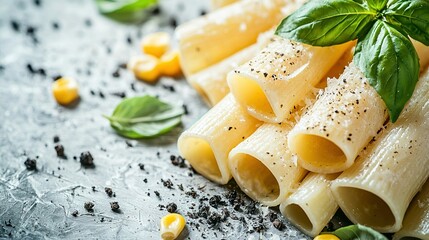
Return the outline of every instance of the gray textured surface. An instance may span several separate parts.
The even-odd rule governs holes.
[[[186,238],[197,239],[204,237],[208,239],[259,239],[298,239],[306,237],[288,225],[283,231],[276,230],[265,216],[271,210],[257,206],[257,214],[246,213],[246,205],[251,203],[246,197],[241,211],[234,211],[231,206],[226,206],[232,216],[215,228],[209,226],[204,218],[192,219],[187,214],[196,212],[200,204],[207,204],[207,199],[216,194],[223,196],[235,186],[218,186],[195,174],[188,168],[180,168],[171,164],[170,155],[177,155],[176,141],[179,134],[206,112],[207,108],[197,95],[184,81],[164,78],[154,87],[137,81],[125,70],[121,70],[118,78],[111,76],[119,63],[126,62],[129,57],[138,54],[138,40],[146,33],[157,30],[172,31],[168,24],[171,16],[175,16],[179,23],[197,16],[203,9],[207,10],[207,1],[161,1],[162,14],[152,18],[143,25],[137,26],[119,24],[99,15],[92,0],[44,0],[37,7],[32,0],[0,0],[0,238],[33,239],[159,239],[159,219],[168,212],[158,207],[175,201],[178,206],[178,212],[184,214],[188,221]],[[129,96],[148,94],[159,95],[162,100],[178,104],[186,103],[191,114],[183,116],[183,126],[164,136],[151,140],[133,141],[124,139],[113,132],[102,114],[110,114],[121,99],[110,94],[117,91],[124,92]],[[55,75],[72,76],[79,82],[81,101],[75,108],[65,108],[56,104],[49,89]],[[90,151],[95,159],[95,169],[81,168],[79,161],[72,158],[84,151]],[[53,140],[54,135],[59,135],[67,156],[67,160],[56,157]],[[38,171],[27,171],[23,163],[28,158],[37,158]],[[87,200],[95,203],[94,214],[89,213],[82,207]],[[26,67],[30,63],[35,69],[44,68],[46,75],[30,73]],[[118,201],[122,211],[118,213],[112,212],[109,205],[110,201]],[[161,179],[171,179],[174,185],[172,190],[163,186]],[[260,233],[253,232],[253,227],[260,222],[267,228]],[[104,187],[111,187],[117,196],[109,198],[104,192]],[[200,195],[195,199],[185,193],[193,188]],[[26,33],[29,27],[35,27],[36,44],[32,35]],[[11,20],[17,21],[21,28],[17,31],[13,31]],[[174,86],[175,92],[165,89],[163,85]],[[70,214],[77,209],[80,213],[77,218]],[[138,168],[139,163],[145,164],[145,171]],[[222,210],[210,207],[211,213]],[[159,191],[160,198],[155,196],[154,191]],[[100,91],[104,94],[104,99],[98,95]],[[184,191],[179,189],[179,183],[183,185]],[[136,90],[130,89],[133,82]],[[55,22],[59,28],[55,29]]]

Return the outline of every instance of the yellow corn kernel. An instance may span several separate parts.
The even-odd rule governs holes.
[[[174,50],[166,53],[160,58],[160,65],[161,73],[164,75],[173,77],[178,76],[181,72],[181,70],[179,58],[179,54],[178,50]]]
[[[161,227],[160,225],[161,238],[164,240],[172,240],[177,238],[180,234],[184,228],[186,223],[184,217],[181,215],[176,213],[172,213],[165,216],[161,219]]]
[[[157,57],[161,57],[168,49],[170,45],[170,37],[168,33],[162,32],[157,32],[148,35],[144,37],[141,43],[141,49],[144,53],[152,55]]]
[[[340,240],[336,235],[330,234],[322,234],[317,236],[313,239],[316,240]]]
[[[76,81],[72,78],[69,78],[63,77],[53,82],[52,87],[52,92],[57,102],[62,105],[67,105],[78,99],[79,95],[78,94],[78,86]]]
[[[160,74],[159,61],[157,58],[149,55],[145,55],[137,59],[136,61],[133,66],[132,66],[135,77],[141,80],[148,82],[152,82],[156,81],[159,77]]]

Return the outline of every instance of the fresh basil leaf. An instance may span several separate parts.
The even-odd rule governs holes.
[[[398,0],[396,1],[391,1],[391,5],[390,2],[388,8],[384,13],[388,22],[392,24],[397,26],[405,31],[414,39],[421,42],[429,47],[429,0]]]
[[[158,0],[96,0],[97,7],[101,13],[113,19],[123,22],[136,22],[144,20],[147,16],[147,14],[144,10],[156,4]]]
[[[363,72],[369,81],[370,85],[374,87],[384,101],[389,112],[391,121],[395,122],[400,114],[406,103],[411,97],[418,79],[419,71],[419,60],[415,49],[410,40],[399,31],[392,26],[385,22],[378,20],[371,29],[369,33],[363,39],[359,39],[355,50],[354,61]]]
[[[173,129],[173,128],[181,123],[181,119],[182,118],[178,117],[173,118],[155,122],[147,122],[132,124],[122,124],[115,121],[111,121],[111,125],[114,130],[120,135],[126,137],[135,139],[155,137],[163,134],[167,133]]]
[[[331,232],[342,240],[389,240],[384,235],[376,231],[371,228],[358,224],[357,225],[353,225],[340,228],[333,232]]]
[[[376,12],[368,9],[364,5],[352,0],[312,0],[305,4],[299,9],[284,19],[276,29],[276,34],[285,38],[315,46],[329,46],[344,43],[355,39],[366,34],[370,28],[376,16]]]
[[[381,11],[382,10],[386,7],[388,0],[366,0],[367,4],[368,4],[369,8],[377,11]]]
[[[104,116],[109,120],[112,127],[120,135],[131,138],[145,138],[157,136],[166,133],[181,122],[181,115],[183,115],[184,111],[182,107],[175,107],[163,102],[156,98],[151,96],[145,96],[141,97],[136,97],[123,100],[115,109],[111,116]]]

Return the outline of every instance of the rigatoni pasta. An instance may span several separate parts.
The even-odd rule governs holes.
[[[339,174],[333,174],[325,175],[321,174],[309,173],[295,192],[286,199],[280,206],[280,211],[289,221],[306,234],[313,237],[320,233],[334,215],[338,208],[338,205],[330,189],[330,184]]]
[[[396,123],[387,125],[386,131],[372,145],[366,152],[362,153],[354,165],[342,173],[332,184],[331,188],[339,205],[352,222],[366,225],[382,232],[394,232],[400,230],[405,212],[410,202],[429,176],[429,149],[426,145],[429,141],[429,71],[426,71],[417,84],[416,89],[410,101]]]
[[[344,72],[335,83],[328,84],[326,91],[322,94],[311,109],[302,118],[294,128],[289,135],[289,146],[292,151],[298,155],[302,166],[310,171],[321,173],[331,173],[343,171],[352,165],[355,159],[359,153],[377,133],[382,127],[388,116],[387,109],[382,99],[375,90],[368,82],[359,69],[355,66],[352,63]],[[429,60],[429,47],[421,47],[416,49],[419,53],[421,66],[425,66]]]
[[[242,190],[250,197],[268,206],[276,206],[286,199],[294,190],[305,175],[308,172],[296,164],[295,160],[287,146],[287,134],[291,128],[291,125],[285,123],[281,124],[272,124],[266,123],[260,127],[248,138],[232,150],[229,155],[229,164],[233,177]]]
[[[226,81],[226,77],[229,72],[236,67],[247,61],[254,56],[257,52],[258,48],[257,43],[244,49],[225,59],[220,62],[213,65],[201,71],[191,75],[187,78],[190,83],[209,105],[213,106],[229,93],[229,89]]]
[[[419,239],[429,239],[429,181],[427,181],[420,191],[416,196],[408,208],[407,212],[403,221],[403,226],[400,231],[395,234],[393,238],[394,240]]]
[[[288,118],[296,106],[302,99],[322,78],[342,55],[351,45],[350,43],[329,47],[314,47],[276,37],[275,40],[266,47],[251,60],[241,66],[228,74],[228,84],[233,95],[244,109],[254,117],[262,121],[274,123],[283,121]]]
[[[215,63],[256,42],[259,33],[268,30],[278,23],[283,16],[281,9],[290,1],[284,0],[246,0],[237,2],[210,13],[203,17],[195,19],[180,26],[176,29],[176,36],[178,40],[181,59],[182,70],[187,76],[203,69]]]
[[[227,163],[229,151],[253,133],[260,124],[260,122],[246,114],[239,106],[231,95],[227,95],[226,97],[208,112],[190,128],[181,134],[178,140],[178,147],[180,154],[188,160],[196,171],[207,178],[213,181],[222,184],[226,184],[231,178],[231,174]]]

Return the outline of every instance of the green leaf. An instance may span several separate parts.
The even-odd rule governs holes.
[[[380,11],[384,9],[386,7],[388,0],[366,0],[367,3],[371,10],[372,9],[378,11]]]
[[[358,224],[357,225],[353,225],[340,228],[333,232],[333,234],[340,238],[342,240],[388,240],[385,236],[371,228]]]
[[[163,102],[156,98],[151,96],[145,96],[141,97],[136,97],[123,100],[115,109],[111,116],[104,116],[109,120],[112,127],[117,133],[125,137],[134,138],[145,138],[154,137],[168,132],[176,126],[181,123],[181,115],[183,115],[184,111],[182,107],[175,107]]]
[[[113,19],[124,22],[136,22],[144,20],[147,16],[147,12],[144,10],[156,4],[158,0],[95,0],[98,8],[101,13]]]
[[[421,42],[429,47],[429,0],[398,0],[396,1],[390,1],[388,8],[384,13],[388,22],[404,30],[414,39]]]
[[[329,46],[344,43],[355,39],[366,34],[370,28],[376,16],[377,12],[368,9],[365,5],[353,0],[311,0],[282,21],[276,30],[276,34],[285,38],[315,46]]]
[[[354,61],[368,79],[371,86],[373,86],[384,101],[389,112],[391,121],[395,122],[400,114],[406,103],[411,97],[418,79],[419,71],[419,62],[417,54],[410,40],[394,27],[385,22],[378,20],[371,29],[369,33],[363,39],[359,39],[355,50]]]

